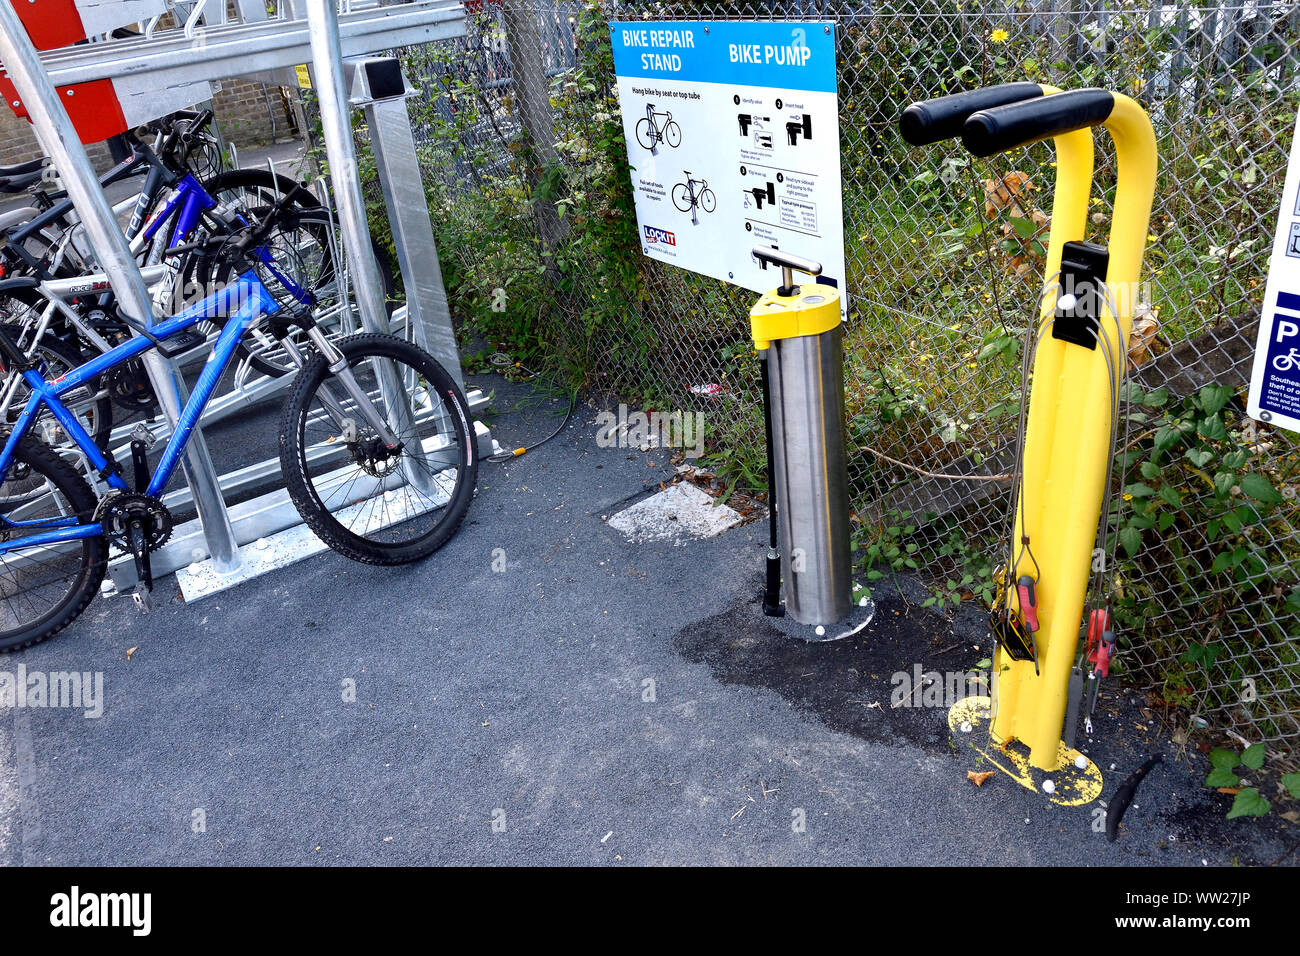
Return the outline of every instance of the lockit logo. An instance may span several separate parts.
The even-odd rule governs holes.
[[[59,893],[51,896],[50,926],[62,928],[130,928],[136,937],[148,936],[151,931],[151,893],[82,893],[75,884],[68,893]]]
[[[667,230],[647,225],[643,227],[647,243],[652,244],[675,246],[676,242],[675,234]]]

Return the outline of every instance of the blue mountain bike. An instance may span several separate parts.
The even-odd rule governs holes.
[[[478,464],[468,407],[458,385],[432,357],[403,338],[366,332],[331,341],[314,323],[312,293],[296,285],[267,250],[267,226],[253,225],[214,241],[220,260],[244,264],[233,279],[177,314],[148,328],[132,323],[137,335],[51,381],[42,375],[42,363],[27,356],[0,326],[0,352],[7,375],[21,375],[31,393],[0,450],[0,652],[18,650],[50,637],[73,621],[97,594],[111,552],[132,556],[144,592],[153,587],[149,555],[168,540],[174,520],[161,497],[211,396],[247,333],[260,327],[283,342],[300,365],[285,404],[278,440],[281,466],[291,500],[307,525],[331,548],[360,562],[390,565],[420,560],[442,546],[459,529],[473,493]],[[218,321],[222,330],[156,466],[150,471],[144,447],[132,447],[131,482],[111,455],[100,448],[61,398],[94,387],[102,375],[156,347],[165,356],[194,346],[194,326],[203,321]],[[99,495],[66,456],[37,438],[31,426],[48,411],[105,489]],[[0,296],[13,284],[36,288],[34,278],[0,281]],[[300,329],[310,346],[300,350],[289,338]]]

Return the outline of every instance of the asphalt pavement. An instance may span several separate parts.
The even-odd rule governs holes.
[[[1297,831],[1278,820],[1224,822],[1229,798],[1203,789],[1204,759],[1173,744],[1136,695],[1110,691],[1093,755],[1104,771],[1106,799],[1149,752],[1166,756],[1142,787],[1114,844],[1098,831],[1095,807],[1060,808],[998,774],[976,789],[966,772],[988,768],[948,736],[943,707],[891,707],[894,673],[968,668],[988,652],[978,614],[937,615],[919,606],[925,591],[909,577],[877,587],[878,616],[861,634],[834,644],[806,645],[778,633],[756,608],[767,529],[761,519],[704,540],[631,543],[605,524],[609,515],[674,477],[666,452],[597,446],[594,408],[583,407],[555,440],[505,465],[484,462],[469,519],[454,541],[423,563],[399,568],[367,568],[329,552],[192,605],[182,604],[172,578],[161,582],[153,612],[141,616],[126,598],[98,599],[68,631],[26,652],[0,658],[0,670],[103,672],[103,713],[31,708],[0,711],[0,864],[951,864],[1161,864],[1194,866],[1273,862],[1295,844]],[[564,405],[489,375],[476,380],[496,393],[495,431],[507,447],[534,441],[555,427]]]

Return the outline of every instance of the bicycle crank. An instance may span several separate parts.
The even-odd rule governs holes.
[[[96,510],[94,519],[101,523],[105,537],[115,547],[133,557],[139,583],[132,593],[133,601],[142,612],[148,612],[152,606],[151,593],[153,585],[150,555],[170,538],[173,527],[172,514],[158,498],[139,492],[117,491],[103,498]]]

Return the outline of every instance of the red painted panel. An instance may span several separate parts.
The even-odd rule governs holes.
[[[74,0],[12,0],[12,4],[37,50],[52,50],[73,44],[86,39],[85,30]]]
[[[71,119],[83,145],[99,142],[126,131],[128,127],[111,80],[105,79],[58,88],[59,100]],[[12,111],[21,118],[29,118],[20,100],[16,90],[6,74],[0,72],[0,92]]]

